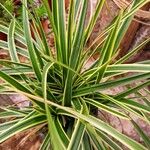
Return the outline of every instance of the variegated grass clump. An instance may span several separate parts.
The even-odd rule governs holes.
[[[150,82],[147,78],[150,78],[150,66],[149,61],[131,64],[127,64],[124,62],[144,46],[150,39],[145,41],[120,59],[114,62],[114,59],[117,55],[119,51],[119,45],[137,10],[150,0],[134,0],[126,10],[122,10],[109,26],[100,34],[95,41],[100,41],[94,51],[90,51],[94,42],[87,49],[86,44],[91,34],[97,19],[106,0],[98,0],[96,8],[91,18],[85,27],[85,22],[88,4],[88,0],[70,0],[68,21],[66,25],[64,0],[52,0],[51,10],[46,0],[42,2],[48,15],[54,37],[55,51],[57,55],[54,56],[48,43],[39,18],[37,11],[32,7],[32,14],[27,7],[28,0],[23,0],[22,20],[23,24],[19,24],[11,14],[10,15],[12,18],[11,23],[6,26],[0,24],[0,32],[6,33],[9,39],[5,42],[0,40],[0,47],[8,51],[10,55],[10,60],[0,60],[0,64],[3,66],[0,70],[0,78],[4,81],[1,85],[1,93],[9,94],[17,92],[26,96],[31,102],[31,106],[21,109],[14,107],[2,107],[4,111],[0,113],[0,118],[11,118],[10,120],[0,125],[0,144],[17,133],[21,132],[28,129],[33,128],[37,131],[43,132],[43,128],[47,130],[42,144],[40,148],[42,150],[46,149],[63,150],[91,150],[96,149],[100,150],[107,149],[119,150],[123,149],[120,143],[132,150],[145,150],[150,148],[150,139],[127,113],[131,112],[143,120],[150,124],[150,120],[149,116],[150,110],[150,100],[146,97],[140,97],[146,104],[141,104],[126,96],[133,93],[140,98],[139,90],[145,88]],[[99,109],[121,118],[131,121],[144,142],[143,145],[119,132],[107,123],[97,118],[92,112],[93,109]],[[126,90],[116,95],[107,94],[103,93],[104,90],[111,88],[130,84],[142,80],[146,81],[134,87]],[[95,52],[99,52],[100,56],[93,65],[89,67],[83,71],[84,66],[87,61]],[[116,76],[125,74],[132,71],[134,75],[121,78],[115,78]],[[28,60],[21,64],[18,54],[23,56]],[[23,47],[16,45],[14,41],[18,41]],[[34,35],[31,35],[31,30]],[[146,90],[147,94],[150,93]]]

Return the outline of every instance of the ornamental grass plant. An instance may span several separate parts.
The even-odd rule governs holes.
[[[66,23],[65,0],[53,0],[51,9],[47,0],[43,0],[42,3],[47,14],[51,25],[52,33],[54,37],[55,55],[52,50],[47,41],[45,33],[43,29],[36,9],[32,8],[28,9],[27,4],[33,1],[22,0],[22,21],[21,25],[8,11],[12,21],[6,25],[0,24],[0,32],[7,34],[7,41],[0,41],[0,47],[8,51],[10,56],[10,60],[0,59],[1,68],[0,71],[0,76],[3,81],[0,86],[0,90],[1,94],[8,94],[19,93],[29,98],[30,106],[20,109],[14,106],[1,107],[0,117],[8,120],[0,125],[0,144],[17,133],[33,128],[33,131],[44,133],[44,139],[40,149],[45,150],[49,149],[54,150],[110,150],[119,150],[123,149],[123,145],[132,150],[146,150],[150,149],[150,139],[128,113],[134,114],[150,125],[150,103],[149,98],[140,96],[139,91],[142,88],[149,96],[149,91],[145,89],[150,83],[150,61],[146,61],[130,64],[124,63],[143,47],[150,39],[145,41],[133,49],[127,54],[118,60],[115,59],[119,53],[119,46],[137,10],[150,1],[148,0],[133,0],[129,6],[125,10],[121,10],[110,25],[87,47],[88,40],[92,32],[97,19],[100,14],[106,0],[98,0],[95,10],[86,24],[85,24],[88,5],[89,0],[70,0],[69,7],[68,18]],[[107,123],[100,119],[95,115],[94,110],[102,110],[108,113],[131,122],[144,142],[141,144],[121,133]],[[134,87],[126,89],[122,92],[115,95],[105,93],[104,90],[121,86],[129,85],[136,82],[137,83]],[[90,66],[83,70],[84,66],[91,56],[98,52],[100,57]],[[129,97],[130,94],[134,94],[141,99],[144,103],[140,103]],[[26,62],[20,62],[19,55],[26,58]],[[97,43],[96,48],[92,49],[93,43]],[[20,42],[21,47],[15,43]],[[34,39],[31,33],[31,29],[34,35]],[[125,75],[130,72],[133,75]]]

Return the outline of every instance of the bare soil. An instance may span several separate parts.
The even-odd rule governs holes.
[[[30,137],[26,139],[24,138],[30,133],[30,130],[28,131],[17,134],[8,140],[7,139],[4,143],[0,144],[0,150],[38,150],[40,147],[42,141],[40,136],[39,135],[35,135]],[[25,139],[25,142],[24,140]]]

